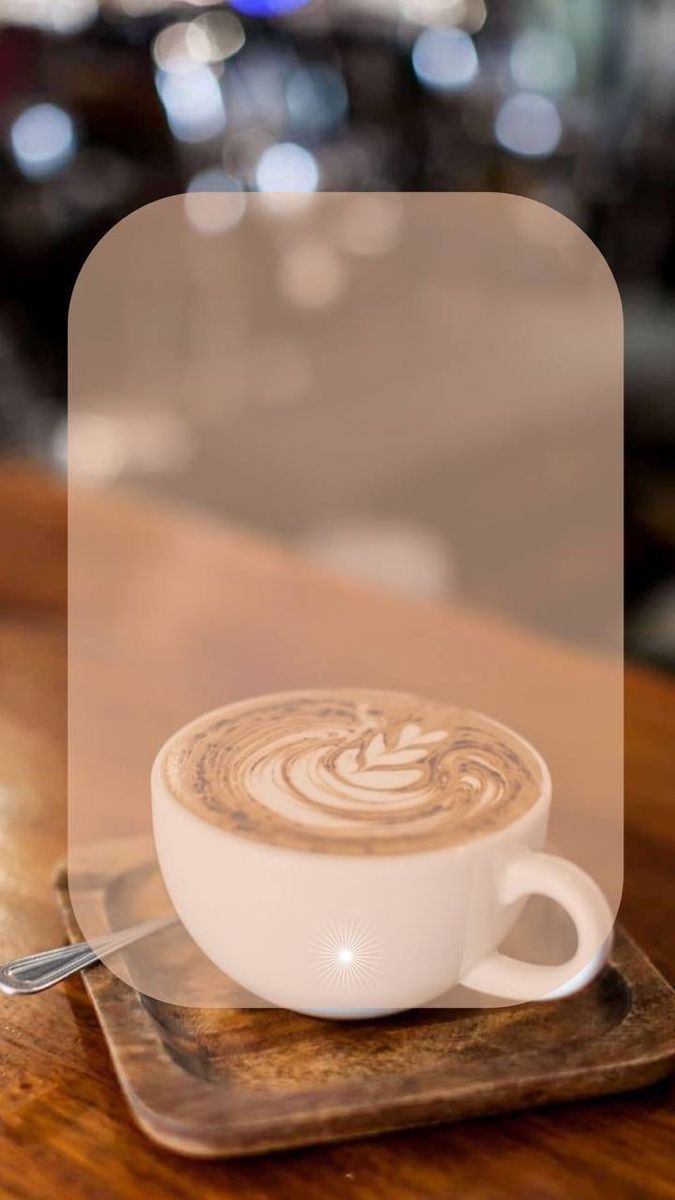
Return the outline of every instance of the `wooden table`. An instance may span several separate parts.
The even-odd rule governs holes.
[[[57,1196],[73,1200],[118,1198],[223,1197],[324,1200],[347,1197],[422,1200],[456,1195],[464,1200],[545,1200],[675,1196],[671,1152],[675,1133],[670,1083],[620,1098],[438,1128],[254,1160],[205,1164],[180,1159],[151,1145],[129,1120],[96,1022],[78,978],[62,988],[25,1001],[0,999],[0,1195],[16,1200]],[[0,473],[0,812],[3,852],[0,868],[0,947],[3,959],[60,942],[63,935],[51,888],[51,868],[65,847],[65,501],[61,486],[23,468]],[[622,920],[672,982],[675,975],[673,860],[675,837],[675,684],[664,678],[631,667],[627,673],[626,868]]]

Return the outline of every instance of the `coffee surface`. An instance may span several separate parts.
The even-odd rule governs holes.
[[[528,810],[541,794],[544,784],[540,760],[518,736],[479,714],[412,695],[375,691],[318,690],[286,693],[243,702],[211,712],[180,731],[166,744],[160,760],[161,775],[170,793],[192,813],[221,828],[262,842],[323,853],[356,854],[394,854],[427,850],[471,840],[504,827]]]

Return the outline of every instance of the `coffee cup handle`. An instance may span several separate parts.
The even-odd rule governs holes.
[[[504,999],[519,1001],[557,998],[575,992],[593,978],[606,959],[611,946],[613,919],[607,900],[598,886],[587,873],[571,862],[544,852],[532,852],[524,857],[514,860],[506,868],[498,884],[498,901],[507,905],[530,895],[542,895],[555,901],[565,909],[576,927],[577,945],[575,953],[567,962],[557,965],[540,965],[518,960],[496,950],[471,967],[461,980],[463,986]]]

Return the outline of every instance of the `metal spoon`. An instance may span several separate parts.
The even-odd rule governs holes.
[[[0,992],[9,995],[26,995],[41,992],[61,982],[70,976],[99,961],[102,956],[118,950],[177,922],[176,916],[167,916],[145,922],[92,942],[81,942],[29,955],[0,966]]]

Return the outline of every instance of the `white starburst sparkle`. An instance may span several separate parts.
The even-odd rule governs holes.
[[[351,919],[340,923],[331,923],[317,936],[313,955],[318,975],[324,982],[343,994],[356,991],[362,985],[377,977],[379,958],[377,942],[369,930],[359,921]]]

